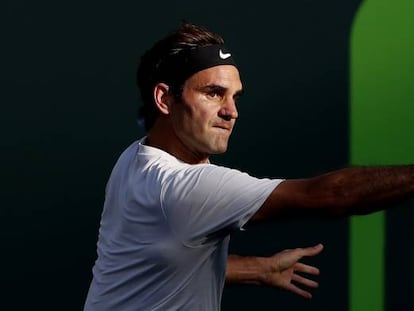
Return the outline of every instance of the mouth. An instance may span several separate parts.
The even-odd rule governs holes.
[[[225,125],[216,125],[212,127],[222,130],[226,132],[231,132],[232,128],[231,126]]]

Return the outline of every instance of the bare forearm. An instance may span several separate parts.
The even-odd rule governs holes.
[[[307,216],[345,216],[370,213],[390,207],[399,202],[414,197],[414,165],[406,166],[360,167],[346,168],[308,179],[294,180],[287,180],[279,185],[272,193],[258,213],[254,216],[254,220],[268,220],[273,218]]]
[[[413,197],[414,193],[414,166],[390,166],[386,167],[359,167],[343,169],[315,178],[315,182],[309,188],[310,193],[314,192],[322,196],[324,191],[328,193],[327,200],[324,205],[329,213],[330,210],[333,214],[344,215],[367,214],[380,210],[406,199]]]

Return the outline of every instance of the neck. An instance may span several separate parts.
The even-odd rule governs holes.
[[[146,144],[153,147],[160,149],[172,155],[178,159],[186,163],[191,164],[197,164],[208,163],[209,154],[202,154],[195,152],[191,151],[182,141],[176,134],[172,127],[166,122],[158,122],[158,119],[152,128],[148,131],[147,136]]]

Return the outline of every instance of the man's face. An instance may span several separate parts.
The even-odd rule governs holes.
[[[209,155],[222,153],[227,150],[228,141],[238,114],[236,106],[236,100],[241,95],[242,89],[242,85],[237,68],[231,65],[220,65],[203,70],[190,77],[184,84],[181,101],[176,102],[172,105],[171,116],[172,127],[176,135],[186,149],[186,151],[191,153],[198,158],[205,158]]]

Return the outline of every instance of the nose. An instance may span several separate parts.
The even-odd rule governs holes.
[[[232,119],[237,119],[238,117],[238,112],[234,99],[228,99],[222,106],[219,111],[219,117],[227,121],[231,120]]]

